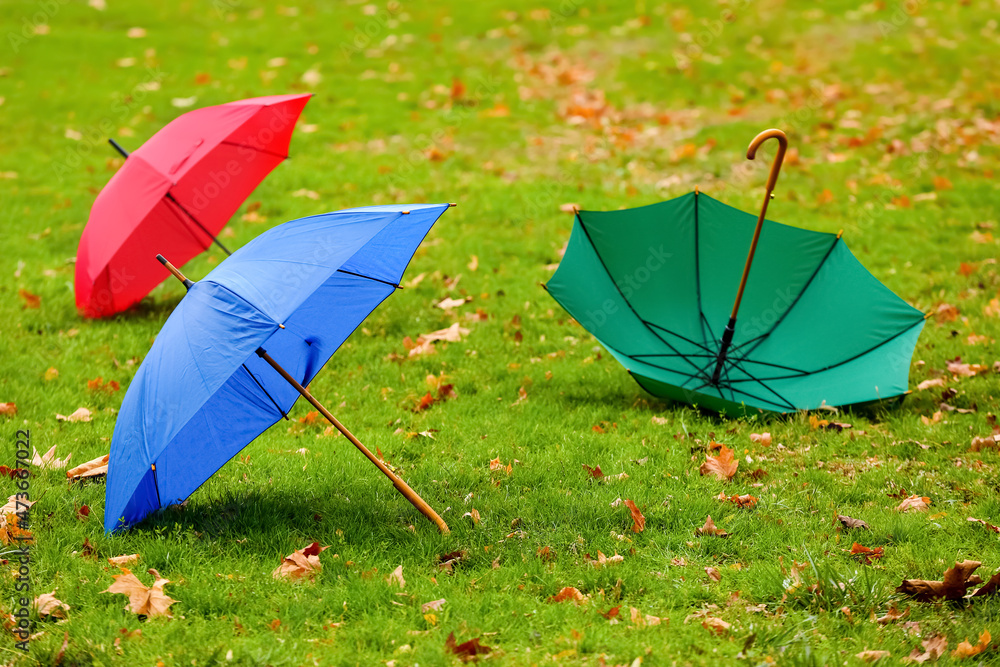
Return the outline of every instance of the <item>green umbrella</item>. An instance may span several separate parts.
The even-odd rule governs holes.
[[[775,137],[780,146],[769,175],[762,212],[756,218],[696,191],[672,200],[640,208],[608,212],[578,211],[564,258],[546,287],[550,294],[620,362],[644,389],[659,397],[678,400],[729,414],[797,411],[897,397],[907,392],[910,358],[926,317],[874,278],[854,256],[838,234],[818,233],[763,219],[788,141],[780,130],[766,130],[751,142],[747,156],[751,160],[762,142]]]

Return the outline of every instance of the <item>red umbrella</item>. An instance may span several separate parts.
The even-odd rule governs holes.
[[[84,317],[103,317],[119,312],[135,304],[171,274],[154,258],[160,252],[185,262],[215,243],[228,252],[215,236],[263,178],[287,157],[291,134],[310,94],[258,97],[191,111],[173,120],[130,155],[112,140],[112,144],[128,159],[96,198],[78,248],[75,275],[76,306]]]

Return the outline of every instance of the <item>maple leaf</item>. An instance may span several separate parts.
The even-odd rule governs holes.
[[[885,625],[900,619],[904,618],[909,615],[909,607],[903,612],[900,613],[894,602],[884,616],[876,618],[876,622],[881,625]]]
[[[133,574],[125,569],[123,574],[113,575],[115,581],[104,593],[123,594],[129,596],[129,603],[125,608],[138,615],[150,617],[163,616],[172,617],[169,607],[176,602],[164,593],[164,586],[170,581],[161,577],[155,569],[150,568],[147,572],[153,576],[155,581],[152,587],[147,587]]]
[[[57,413],[55,418],[59,421],[80,422],[87,422],[91,421],[92,414],[88,408],[80,407],[68,416],[65,416]]]
[[[401,565],[386,577],[386,582],[391,586],[397,586],[402,589],[405,588],[406,583],[402,574],[403,566]]]
[[[857,657],[866,662],[874,662],[892,655],[889,651],[881,650],[865,650],[855,655]]]
[[[972,597],[981,597],[995,595],[1000,589],[1000,573],[993,575],[985,584],[973,593]]]
[[[967,521],[970,522],[979,523],[995,533],[1000,533],[1000,527],[995,526],[983,520],[977,518],[969,517],[968,516]]]
[[[107,559],[110,564],[120,567],[139,561],[139,554],[131,554],[129,555],[125,555],[114,557],[110,557]]]
[[[101,476],[106,475],[108,470],[109,455],[106,454],[79,465],[67,471],[67,478],[72,481],[88,478],[95,478]]]
[[[66,619],[66,612],[70,610],[70,606],[55,598],[55,589],[52,593],[44,594],[37,597],[33,602],[33,606],[37,611],[39,617],[51,616],[57,618]]]
[[[961,363],[959,358],[947,362],[947,370],[955,376],[964,377],[973,377],[979,374],[988,372],[991,368],[985,365],[965,363]]]
[[[947,649],[948,641],[945,636],[939,634],[921,642],[924,649],[923,653],[918,649],[914,649],[905,661],[920,663],[931,661],[936,661],[943,656]]]
[[[750,494],[739,495],[735,494],[728,497],[723,491],[715,498],[721,501],[727,502],[731,502],[741,508],[752,508],[757,504],[758,500],[756,497]]]
[[[563,588],[556,594],[550,597],[548,601],[556,603],[560,602],[571,601],[577,604],[585,604],[588,598],[576,588],[567,586]]]
[[[598,569],[605,567],[622,563],[624,561],[624,557],[616,553],[612,557],[608,557],[600,551],[598,551],[596,560],[588,555],[590,554],[585,554],[585,559],[594,567]]]
[[[706,573],[712,580],[717,582],[721,580],[722,576],[718,569],[714,567],[708,566],[704,568]]]
[[[701,528],[696,529],[695,534],[697,536],[704,535],[726,537],[730,534],[725,531],[716,527],[710,515],[708,515],[705,523]]]
[[[431,406],[435,401],[435,399],[429,391],[426,395],[421,398],[417,405],[414,409],[414,411],[419,412],[425,410]]]
[[[734,458],[734,451],[722,444],[718,456],[706,455],[706,460],[699,469],[701,475],[709,474],[714,476],[721,481],[729,481],[735,474],[738,467],[738,462]]]
[[[869,530],[870,528],[866,522],[862,520],[843,515],[837,515],[836,517],[842,524],[845,528],[852,529],[860,529]]]
[[[582,463],[582,467],[587,470],[590,476],[595,479],[603,479],[604,475],[599,465],[592,467]]]
[[[437,341],[439,340],[449,342],[460,342],[462,338],[470,333],[469,329],[462,327],[457,323],[453,323],[450,327],[422,335],[421,338],[429,342]]]
[[[769,432],[759,433],[750,433],[750,441],[759,443],[765,447],[769,447],[772,442],[772,438]]]
[[[293,580],[307,578],[313,582],[322,569],[322,565],[318,556],[330,546],[321,547],[317,541],[312,544],[285,557],[282,562],[272,573],[273,578],[278,579],[285,578]]]
[[[512,472],[512,464],[508,464],[504,467],[498,455],[498,457],[489,461],[489,467],[490,471],[495,471],[504,472],[509,476]]]
[[[651,615],[644,614],[638,609],[634,607],[630,607],[630,619],[633,624],[641,627],[658,625],[662,622],[662,618]]]
[[[978,644],[974,646],[970,644],[967,638],[957,646],[951,655],[956,658],[962,658],[974,656],[983,652],[990,644],[991,640],[991,636],[988,630],[984,629],[979,638]]]
[[[943,387],[946,385],[946,381],[942,378],[936,378],[923,381],[918,384],[917,389],[922,391],[930,388],[939,387]]]
[[[902,501],[896,510],[901,512],[914,511],[928,511],[931,501],[929,497],[922,497],[914,494]]]
[[[41,297],[31,293],[24,289],[19,289],[18,294],[25,302],[21,309],[36,309],[40,308]]]
[[[881,559],[884,555],[882,547],[870,548],[855,542],[850,550],[850,554],[857,557],[859,561],[863,561],[867,564],[871,564],[875,560]]]
[[[729,631],[732,625],[721,619],[713,617],[707,617],[702,620],[701,625],[712,632],[717,635],[722,635]]]
[[[443,606],[446,602],[444,598],[425,603],[421,607],[421,613],[425,614],[432,611],[440,611]]]
[[[643,532],[645,527],[645,518],[633,501],[629,499],[627,499],[623,502],[630,511],[634,523],[632,529],[636,533]]]
[[[609,621],[615,618],[619,613],[621,606],[617,606],[611,608],[605,612],[598,611],[600,614]]]
[[[4,403],[0,403],[0,415],[11,417],[15,416],[17,413],[17,408],[15,403],[11,402],[6,402]]]
[[[481,644],[479,638],[474,638],[461,644],[456,645],[453,631],[446,640],[445,647],[448,652],[455,655],[463,662],[468,662],[478,660],[479,656],[488,654],[492,648]]]
[[[31,465],[39,469],[57,469],[66,467],[67,463],[71,459],[72,454],[68,455],[65,459],[59,459],[55,458],[55,452],[57,445],[53,445],[43,456],[40,456],[37,451],[33,449],[33,455]]]
[[[945,573],[942,581],[935,581],[914,579],[910,580],[904,579],[896,591],[913,597],[920,601],[931,601],[935,599],[942,598],[949,600],[958,600],[964,597],[967,589],[982,583],[982,579],[973,573],[982,563],[977,561],[966,560],[962,562],[956,562],[954,567],[948,569]]]
[[[19,507],[16,494],[11,496],[7,504],[0,508],[0,543],[7,545],[12,544],[19,546],[35,543],[31,532],[18,526],[21,519],[17,512],[23,510],[25,505],[33,505],[34,501],[20,501]]]
[[[468,297],[460,299],[455,299],[448,297],[435,304],[435,307],[445,310],[452,309],[465,304],[469,301],[471,301],[471,297]]]

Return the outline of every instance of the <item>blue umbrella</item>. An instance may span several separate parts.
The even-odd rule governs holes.
[[[124,397],[112,438],[106,493],[105,530],[109,532],[132,525],[159,508],[182,502],[255,437],[284,417],[301,394],[392,480],[396,488],[444,532],[448,526],[427,504],[337,421],[304,387],[367,315],[395,290],[417,246],[449,204],[363,207],[319,215],[284,223],[255,238],[195,284],[185,278],[164,259],[157,257],[189,287],[186,295],[165,323]]]

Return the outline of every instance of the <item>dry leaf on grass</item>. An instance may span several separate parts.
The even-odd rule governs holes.
[[[125,555],[114,557],[110,557],[107,559],[110,564],[120,567],[139,561],[139,554],[132,554],[130,555]]]
[[[695,534],[697,536],[705,535],[712,536],[727,537],[729,534],[725,531],[716,527],[710,515],[708,515],[705,523],[701,528],[696,529]]]
[[[967,517],[967,521],[981,524],[993,532],[1000,533],[1000,528],[985,521],[981,519],[971,517]]]
[[[391,573],[387,576],[386,581],[390,586],[398,586],[400,589],[405,588],[406,583],[402,574],[403,566],[400,565]]]
[[[709,566],[704,568],[705,572],[712,580],[717,582],[721,580],[722,576],[718,569],[714,567]]]
[[[158,616],[172,617],[169,607],[176,602],[165,594],[164,587],[170,581],[161,577],[157,571],[151,568],[147,571],[155,578],[154,584],[150,587],[145,586],[136,576],[127,570],[123,574],[113,575],[115,582],[104,592],[123,594],[129,596],[129,603],[126,608],[134,613],[152,618]]]
[[[17,408],[15,403],[11,402],[0,402],[0,415],[10,417],[14,417],[17,413]]]
[[[460,644],[456,644],[453,631],[448,637],[445,644],[446,651],[453,654],[463,662],[469,662],[478,659],[479,656],[488,654],[492,649],[481,644],[479,638],[475,638]]]
[[[971,657],[979,654],[986,650],[990,644],[991,638],[989,631],[984,629],[979,638],[978,644],[974,646],[966,639],[958,645],[951,655],[955,658],[960,658]]]
[[[330,546],[321,547],[317,541],[312,544],[285,557],[282,562],[272,573],[273,578],[278,579],[285,578],[293,580],[306,578],[314,582],[316,577],[322,569],[322,565],[319,559],[319,554]]]
[[[455,299],[450,297],[446,297],[435,304],[435,307],[445,310],[452,309],[463,305],[469,301],[471,301],[471,297],[467,297],[459,299]]]
[[[60,421],[77,422],[87,422],[91,421],[92,415],[91,411],[84,407],[80,407],[68,416],[66,416],[56,413],[56,419]]]
[[[582,466],[588,473],[591,478],[598,479],[603,479],[604,475],[599,465],[592,467],[586,464],[582,464]]]
[[[885,625],[904,618],[909,615],[909,608],[900,613],[894,602],[884,616],[876,618],[876,622],[881,625]]]
[[[883,551],[884,551],[883,547],[870,548],[854,542],[849,554],[856,557],[859,561],[870,565],[873,561],[881,559],[884,555]]]
[[[751,433],[749,437],[752,442],[756,442],[766,447],[770,446],[772,442],[772,436],[768,431],[763,433]]]
[[[662,618],[647,614],[644,614],[638,609],[634,607],[630,607],[630,619],[633,624],[640,627],[660,625],[662,621]]]
[[[757,504],[758,500],[756,497],[750,494],[727,496],[723,491],[715,499],[726,502],[731,502],[739,507],[748,509],[752,508]]]
[[[425,603],[421,607],[421,613],[427,613],[433,611],[439,611],[443,606],[446,602],[444,598]]]
[[[31,465],[39,469],[56,469],[65,468],[72,456],[70,453],[65,459],[58,459],[54,456],[57,445],[53,445],[45,454],[40,456],[38,452],[33,447],[33,455]]]
[[[612,557],[608,557],[600,551],[597,551],[597,559],[592,558],[589,554],[585,554],[585,558],[590,564],[599,569],[605,567],[622,563],[624,561],[624,557],[616,553]]]
[[[914,649],[911,653],[904,661],[920,663],[937,661],[946,652],[948,644],[947,638],[943,635],[936,635],[921,642],[925,652],[922,652],[918,649]]]
[[[722,635],[727,633],[731,627],[731,624],[721,619],[713,617],[707,617],[702,620],[701,625],[712,632],[717,635]]]
[[[737,470],[739,462],[734,459],[734,454],[733,450],[721,444],[718,456],[707,455],[706,460],[699,469],[700,475],[712,475],[722,481],[728,481],[734,476]],[[718,443],[711,443],[710,448]]]
[[[890,656],[892,654],[888,651],[880,650],[865,650],[855,655],[862,660],[871,663]]]
[[[66,619],[66,612],[70,610],[70,606],[55,598],[55,589],[52,593],[44,594],[35,598],[33,605],[40,617],[51,616],[57,618]]]
[[[107,474],[109,458],[109,455],[105,455],[79,465],[67,471],[67,478],[73,481],[78,479],[93,478],[99,477]]]
[[[564,587],[556,594],[549,598],[549,602],[559,603],[560,602],[571,601],[577,604],[583,604],[587,602],[587,597],[574,587]]]
[[[837,515],[837,518],[845,528],[852,529],[861,529],[868,530],[870,529],[868,525],[865,521],[853,518],[843,515]]]
[[[645,526],[645,518],[632,500],[627,499],[623,502],[630,511],[634,523],[632,528],[633,532],[638,533],[643,531]]]
[[[966,590],[982,583],[982,579],[973,572],[981,566],[981,562],[966,560],[962,562],[956,562],[955,566],[946,571],[942,581],[935,581],[914,579],[904,580],[895,590],[921,601],[931,601],[936,599],[959,600],[966,596]]]
[[[901,512],[916,511],[928,511],[931,501],[929,497],[924,497],[913,495],[903,500],[896,510]]]
[[[35,543],[31,532],[19,526],[20,518],[11,510],[6,513],[0,515],[0,543],[7,545],[13,544],[17,546],[21,546]]]

